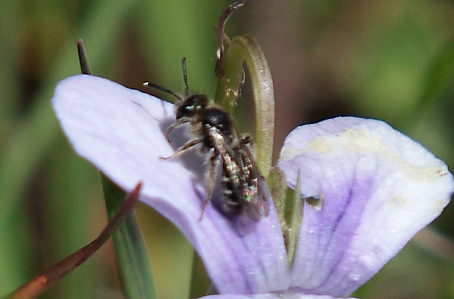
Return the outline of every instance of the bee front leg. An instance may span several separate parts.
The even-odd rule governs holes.
[[[203,138],[201,137],[197,137],[188,141],[176,150],[171,156],[165,157],[160,157],[161,160],[165,160],[175,158],[180,156],[190,149],[203,141]]]
[[[185,119],[178,119],[178,120],[171,124],[168,128],[165,134],[165,136],[170,145],[170,143],[171,143],[169,139],[169,135],[178,127],[183,124],[186,123],[190,122],[189,120]]]

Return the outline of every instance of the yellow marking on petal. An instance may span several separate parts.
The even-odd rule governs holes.
[[[311,147],[318,152],[326,154],[328,154],[333,151],[333,146],[332,142],[330,142],[325,138],[318,137],[311,142]],[[330,138],[335,138],[334,136]]]
[[[301,155],[302,151],[301,150],[291,146],[285,146],[282,150],[280,157],[280,160],[284,161],[292,159],[293,157]]]
[[[339,149],[343,149],[353,153],[364,154],[374,154],[381,158],[390,162],[397,169],[406,175],[410,179],[420,182],[431,182],[436,181],[439,177],[444,175],[447,171],[445,167],[440,164],[432,166],[421,166],[411,163],[398,152],[389,146],[387,140],[369,130],[363,129],[357,129],[351,128],[334,135],[325,135],[315,138],[303,148],[299,149],[294,147],[286,146],[281,156],[281,160],[287,160],[304,153],[309,153],[314,152],[322,154],[329,154]]]
[[[403,206],[407,201],[403,196],[397,195],[395,195],[390,198],[389,202],[393,208],[394,207],[397,208]]]

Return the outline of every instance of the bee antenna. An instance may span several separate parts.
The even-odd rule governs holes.
[[[169,89],[159,85],[152,83],[148,82],[144,82],[143,85],[152,89],[156,89],[167,93],[173,96],[180,102],[184,101],[183,100],[179,95]]]
[[[184,82],[185,90],[185,97],[187,98],[189,95],[189,87],[188,85],[187,74],[186,59],[187,58],[183,57],[182,62],[182,69]]]

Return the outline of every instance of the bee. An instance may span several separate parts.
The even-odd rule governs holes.
[[[251,138],[247,135],[240,135],[233,122],[233,118],[228,112],[217,106],[205,94],[190,94],[187,79],[186,61],[183,57],[182,67],[185,90],[185,96],[181,97],[167,88],[146,82],[145,85],[165,92],[177,98],[176,107],[176,120],[167,130],[165,134],[168,140],[171,133],[178,127],[186,123],[190,123],[190,130],[194,137],[175,150],[174,154],[161,159],[170,159],[182,155],[199,144],[202,153],[207,154],[206,163],[210,167],[205,173],[205,184],[206,194],[200,219],[202,219],[205,208],[210,201],[214,190],[217,173],[220,167],[222,174],[222,187],[223,195],[221,199],[212,203],[224,215],[230,217],[239,215],[246,211],[251,218],[256,222],[269,215],[269,204],[271,197],[267,184],[262,176],[250,150]]]
[[[234,215],[239,215],[245,210],[254,221],[258,221],[263,217],[269,215],[269,204],[271,197],[267,184],[262,176],[249,148],[251,141],[249,135],[242,135],[239,145],[233,148],[234,155],[232,155],[235,161],[233,171],[225,171],[226,164],[223,165],[223,170],[222,179],[224,194],[224,199],[221,203],[220,209]]]

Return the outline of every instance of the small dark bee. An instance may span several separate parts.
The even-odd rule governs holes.
[[[148,83],[146,85],[168,93],[177,98],[176,109],[176,120],[168,129],[166,133],[167,140],[174,129],[186,123],[190,124],[190,130],[196,136],[185,143],[175,151],[173,155],[162,159],[170,159],[181,155],[195,146],[200,144],[202,153],[212,153],[207,158],[207,164],[210,164],[209,171],[205,172],[206,195],[202,211],[201,218],[208,203],[211,199],[215,184],[216,172],[221,163],[223,199],[213,202],[220,212],[227,216],[241,215],[245,210],[254,221],[258,221],[269,214],[269,202],[271,198],[266,182],[261,174],[249,148],[251,141],[249,136],[241,136],[234,125],[232,116],[227,112],[214,104],[205,94],[189,94],[187,78],[186,60],[182,59],[182,66],[185,89],[185,94],[184,98],[161,86]]]

